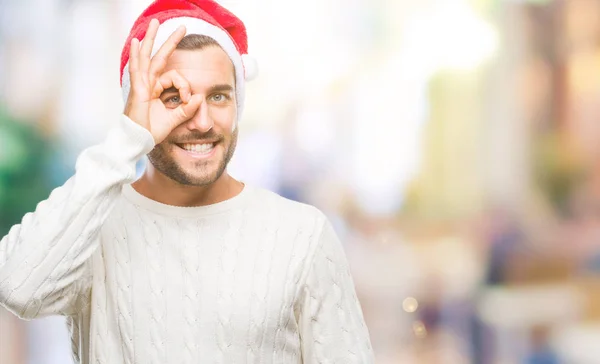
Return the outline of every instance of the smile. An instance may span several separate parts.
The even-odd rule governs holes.
[[[181,145],[182,149],[184,149],[187,151],[202,154],[206,154],[210,153],[213,149],[215,145],[214,143],[194,144],[187,144],[187,143]]]
[[[189,143],[178,144],[176,145],[188,155],[193,157],[202,159],[211,157],[214,153],[216,149],[215,147],[219,143]]]

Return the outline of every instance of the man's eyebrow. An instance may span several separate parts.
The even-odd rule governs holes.
[[[208,94],[210,94],[218,92],[233,92],[234,90],[233,86],[229,84],[218,84],[213,86],[208,90]],[[161,93],[161,96],[167,94],[172,94],[170,93],[178,94],[179,90],[175,87],[170,87],[166,89]]]
[[[234,87],[229,84],[219,84],[211,87],[208,91],[209,94],[217,92],[230,92],[234,91]]]

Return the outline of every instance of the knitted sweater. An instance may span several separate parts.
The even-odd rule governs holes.
[[[124,116],[102,144],[87,149],[78,157],[75,175],[54,191],[0,241],[0,303],[21,318],[28,319],[59,314],[67,317],[72,337],[75,362],[100,364],[129,363],[157,364],[174,363],[370,363],[374,361],[368,333],[344,252],[330,223],[316,208],[288,200],[268,191],[247,186],[236,197],[208,206],[187,208],[164,205],[138,194],[129,184],[135,180],[135,163],[155,146],[151,134]]]

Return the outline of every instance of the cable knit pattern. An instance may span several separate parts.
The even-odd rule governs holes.
[[[259,282],[258,282],[261,301],[259,302],[260,308],[263,312],[258,315],[262,315],[262,320],[259,321],[259,329],[261,333],[259,347],[264,347],[266,337],[269,332],[266,328],[268,327],[268,315],[271,310],[271,302],[270,298],[272,294],[272,285],[271,283],[272,279],[270,279],[273,275],[273,265],[268,263],[273,261],[275,255],[274,252],[279,236],[279,229],[275,229],[275,231],[269,233],[273,234],[270,247],[265,256],[262,257],[266,259],[260,263],[263,268],[264,266],[263,274]]]
[[[76,175],[44,201],[0,242],[0,303],[19,316],[28,319],[55,314],[67,315],[72,338],[73,354],[76,363],[112,364],[229,363],[271,364],[374,363],[369,338],[342,246],[325,216],[314,207],[287,200],[269,191],[246,186],[239,195],[214,205],[186,208],[164,205],[138,194],[130,185],[135,175],[135,162],[154,147],[151,134],[124,117],[104,143],[86,150],[78,159]]]
[[[184,321],[184,327],[182,328],[183,338],[183,346],[182,350],[183,356],[182,364],[192,364],[196,362],[200,354],[196,330],[198,327],[201,299],[197,286],[203,283],[199,280],[200,262],[198,244],[193,243],[202,237],[202,223],[200,220],[197,225],[183,223],[178,219],[177,221],[179,229],[182,233],[180,241],[183,246],[184,253],[181,252],[183,273],[182,281],[183,287],[183,296],[182,300]],[[197,231],[188,227],[197,227]]]
[[[249,342],[256,343],[259,345],[248,345],[246,360],[247,363],[260,363],[260,353],[256,350],[263,345],[264,337],[261,330],[264,326],[266,322],[266,316],[261,314],[267,306],[267,299],[269,292],[269,276],[271,272],[271,265],[266,263],[272,259],[277,235],[277,230],[273,230],[271,226],[264,226],[260,231],[260,236],[254,261],[252,266],[251,293],[248,308],[249,322],[246,335]]]
[[[227,363],[231,362],[229,352],[232,348],[234,338],[231,326],[231,316],[233,312],[232,308],[235,297],[235,288],[237,281],[236,277],[238,260],[238,246],[240,242],[239,236],[240,225],[242,221],[243,211],[233,211],[231,220],[227,221],[221,245],[221,255],[219,259],[218,287],[217,300],[217,315],[218,319],[217,334],[217,339],[220,351],[217,360],[218,363]]]
[[[125,234],[113,235],[113,241],[110,245],[115,248],[112,251],[112,258],[115,263],[115,267],[117,286],[116,304],[118,311],[117,321],[119,330],[122,353],[124,359],[124,363],[131,364],[131,360],[134,356],[133,347],[133,323],[131,303],[131,281],[130,256],[127,231],[129,227],[125,226],[123,230]]]
[[[300,314],[300,330],[303,343],[309,341],[312,345],[303,345],[304,363],[360,363],[372,360],[369,354],[372,350],[367,330],[360,309],[360,305],[354,291],[354,286],[342,248],[330,224],[325,221],[313,259],[308,269],[308,273],[304,287],[304,297],[299,308]]]
[[[92,342],[91,357],[94,358],[91,362],[97,364],[110,364],[110,344],[109,342],[111,333],[108,327],[109,321],[105,319],[109,314],[107,303],[108,296],[106,290],[107,284],[106,275],[106,271],[103,265],[96,264],[99,268],[97,272],[94,272],[93,296],[93,304],[94,320],[92,324],[94,328]],[[104,262],[104,253],[102,247],[94,258],[99,262]]]
[[[290,327],[294,321],[292,321],[293,315],[285,315],[286,312],[292,311],[299,292],[301,273],[300,269],[294,272],[286,271],[286,288],[284,296],[288,296],[294,292],[293,297],[283,309],[279,318],[278,327],[284,326],[282,329],[278,329],[278,333],[285,335],[290,330],[295,330],[295,327]],[[292,267],[297,267],[302,266],[304,255],[300,252],[296,251],[301,247],[301,241],[313,241],[313,235],[312,231],[306,236],[305,230],[300,230],[296,235],[292,249],[289,266]],[[284,345],[280,355],[282,355],[281,360],[277,358],[278,351],[276,346],[279,341],[277,336],[274,345],[274,362],[295,362],[297,359],[298,352],[295,350],[291,352],[292,357],[288,359],[285,357],[287,346],[289,343],[284,339]],[[298,336],[298,341],[291,343],[296,346],[300,346],[299,338]]]
[[[144,238],[146,244],[147,262],[148,270],[147,275],[151,294],[149,307],[150,311],[151,324],[149,325],[150,335],[150,351],[152,352],[150,363],[161,364],[166,362],[165,351],[165,344],[166,306],[166,302],[164,293],[166,282],[165,267],[163,245],[165,240],[158,221],[154,219],[148,220],[143,218],[143,213],[139,211],[140,215],[140,224],[147,227],[144,231],[148,231]]]

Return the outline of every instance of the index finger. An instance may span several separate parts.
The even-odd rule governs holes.
[[[168,59],[175,50],[180,41],[183,39],[186,34],[186,29],[184,25],[181,25],[172,33],[164,44],[160,48],[151,61],[150,68],[149,72],[150,72],[151,77],[158,77],[165,67]]]
[[[159,97],[162,93],[164,91],[173,87],[178,91],[180,97],[183,102],[188,102],[191,97],[191,87],[189,83],[185,77],[175,70],[172,70],[166,73],[165,73],[160,76],[156,85],[153,93],[153,97]]]

